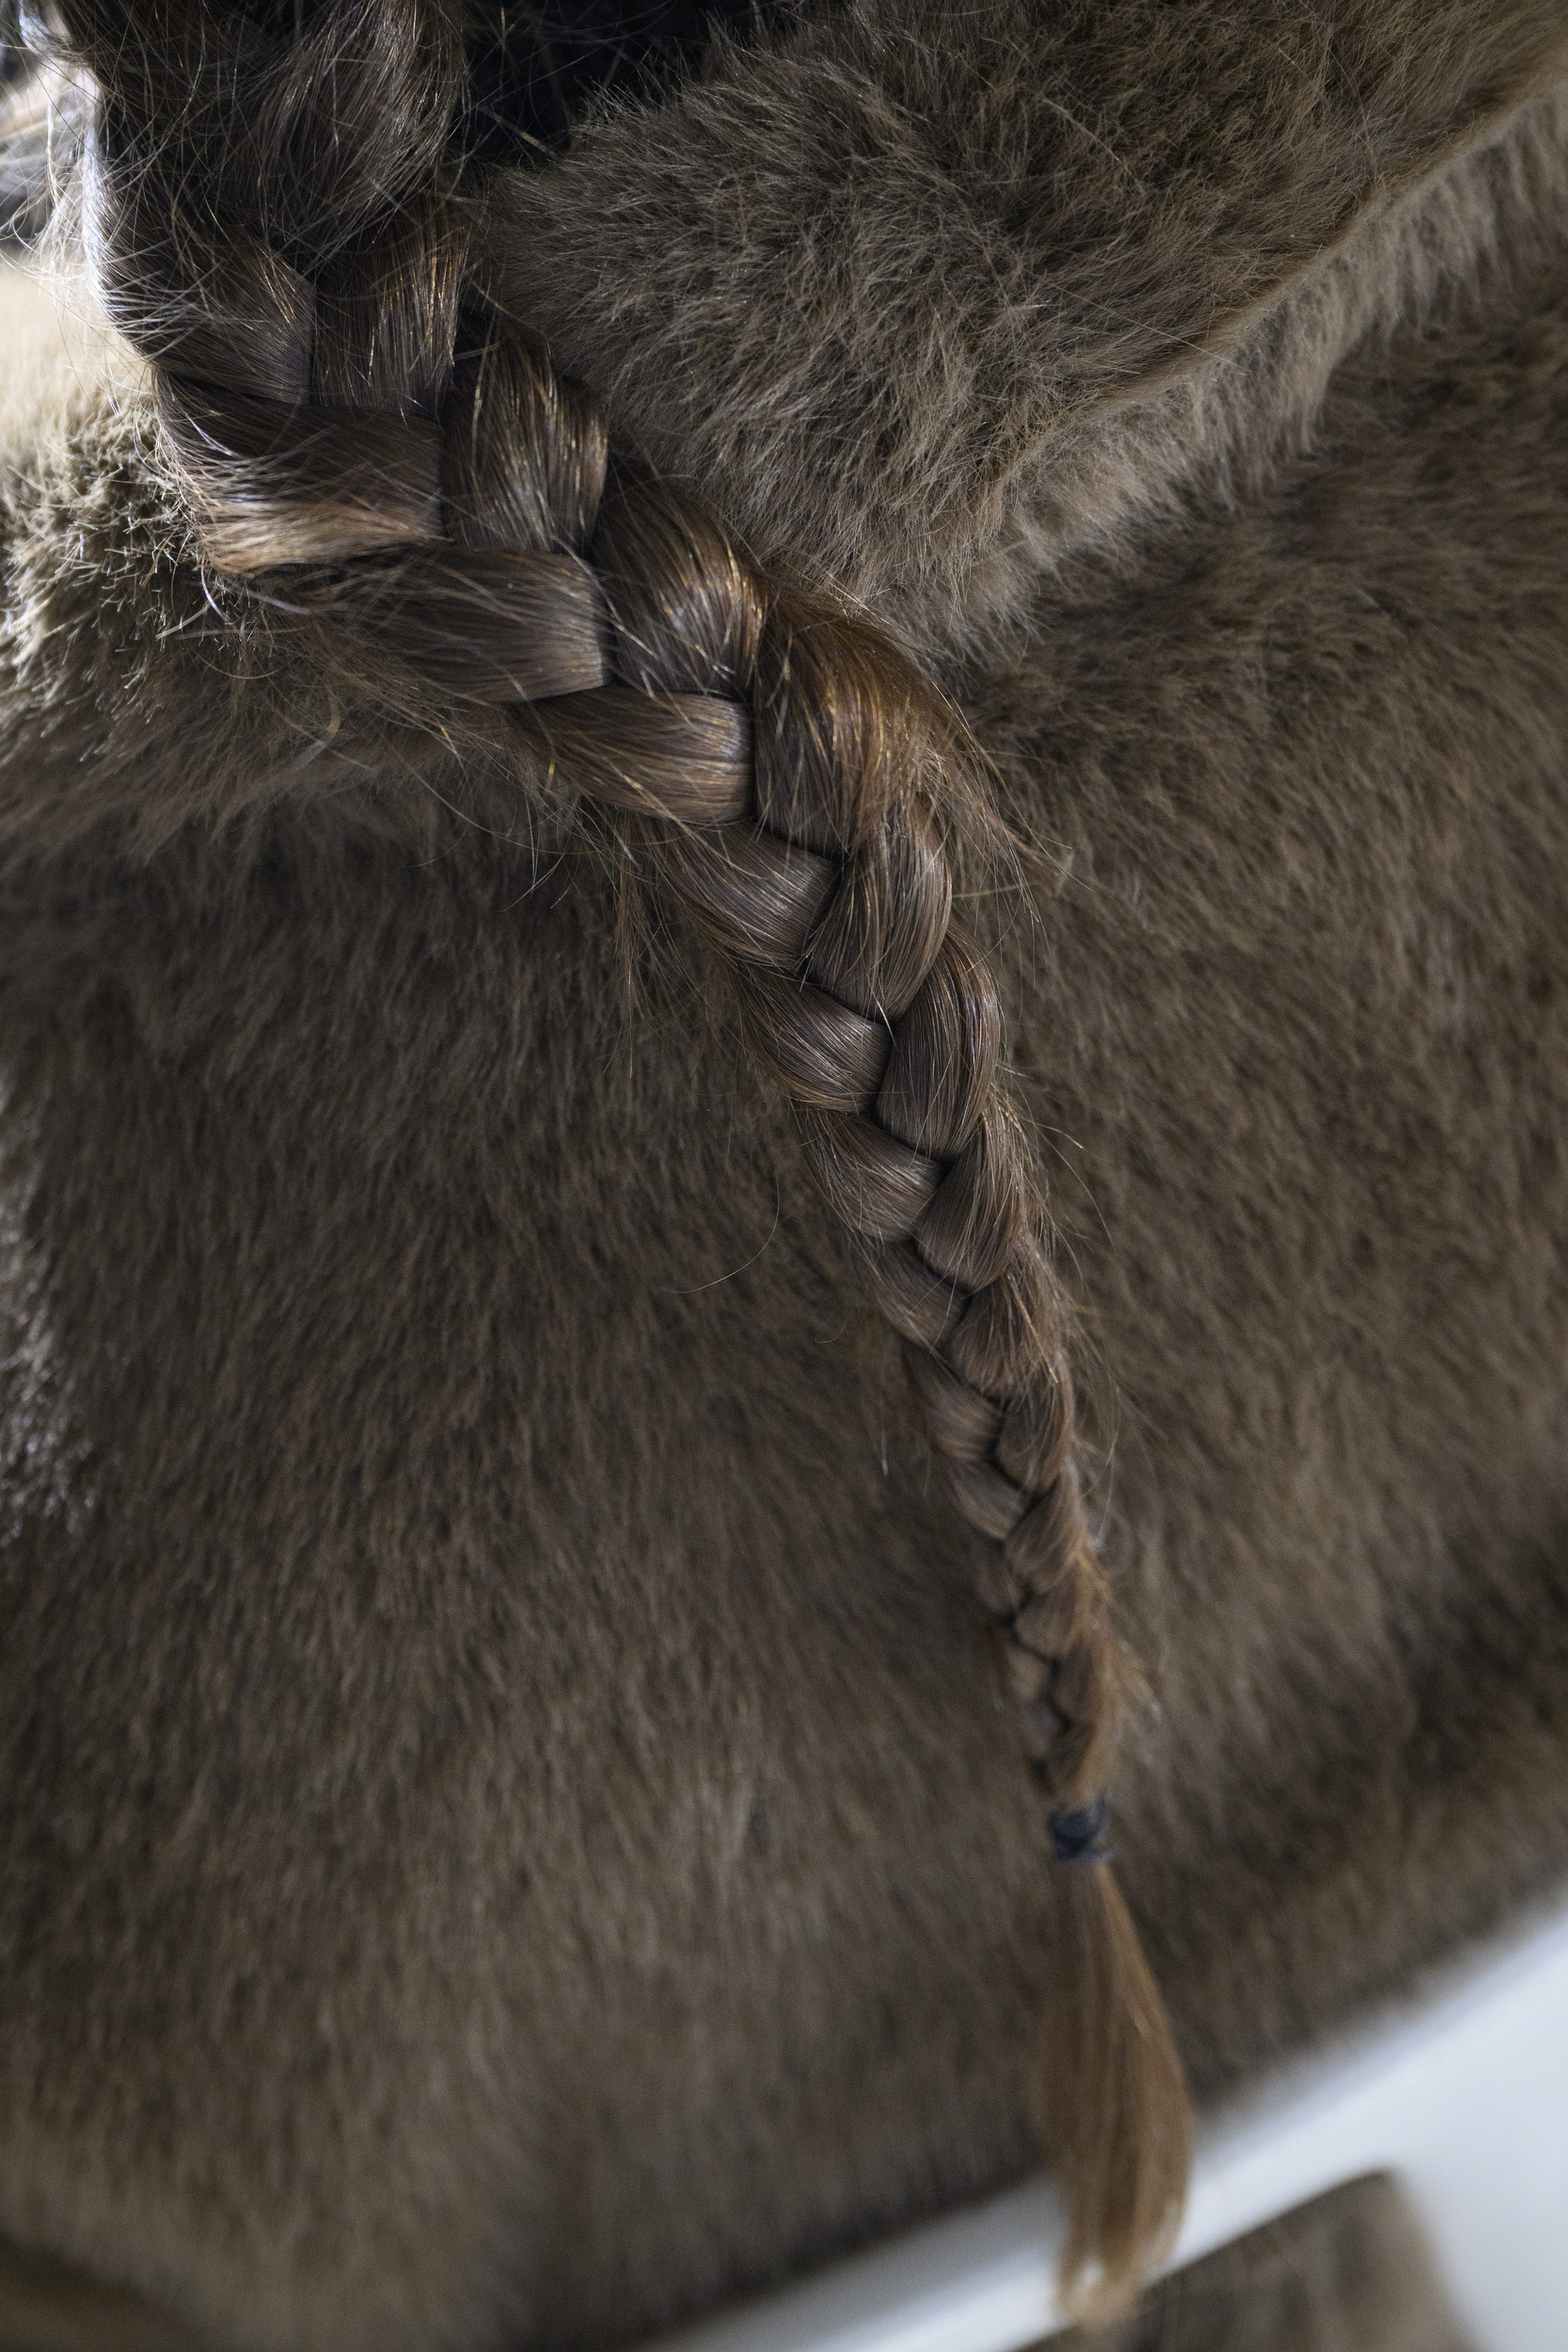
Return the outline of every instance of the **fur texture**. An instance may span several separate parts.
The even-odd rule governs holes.
[[[1053,1930],[1037,1826],[967,1589],[961,1532],[924,1472],[892,1355],[805,1190],[791,1126],[740,1067],[681,941],[627,1020],[606,876],[513,769],[384,731],[278,614],[243,636],[176,564],[184,526],[145,474],[138,387],[56,356],[8,398],[3,656],[6,1457],[0,1789],[0,2222],[13,2239],[166,2300],[215,2341],[271,2346],[607,2343],[1002,2179],[1028,2158],[1022,2056]],[[889,622],[961,697],[1036,857],[1034,902],[993,911],[1019,951],[1012,1049],[1060,1169],[1054,1202],[1101,1372],[1104,1535],[1150,1691],[1118,1789],[1121,1851],[1199,2086],[1213,2090],[1548,1888],[1568,1866],[1564,959],[1564,177],[1556,7],[1180,9],[902,7],[815,18],[653,111],[619,113],[494,208],[494,276],[668,469],[692,476],[768,562],[837,583]]]
[[[1139,2315],[1106,2337],[1057,2336],[1049,2341],[1053,2352],[1472,2352],[1433,2269],[1422,2233],[1393,2179],[1375,2174],[1335,2188],[1172,2276],[1148,2296]]]

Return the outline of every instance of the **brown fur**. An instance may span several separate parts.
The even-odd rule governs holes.
[[[853,1282],[819,1232],[789,1130],[701,1014],[695,972],[656,981],[654,1016],[628,1028],[603,882],[539,808],[479,761],[389,741],[335,682],[307,673],[284,622],[240,641],[156,559],[177,523],[140,464],[134,402],[72,437],[20,419],[6,495],[9,1342],[3,2221],[23,2241],[164,2295],[215,2333],[262,2344],[618,2335],[1004,2175],[1022,2155],[1028,1988],[1048,1947],[1037,1819],[987,1711],[952,1522],[939,1549],[900,1391]],[[1567,1861],[1560,1459],[1560,587],[1554,569],[1564,333],[1551,258],[1555,118],[1498,128],[1561,29],[1553,10],[1499,9],[1446,45],[1439,9],[1328,19],[1360,105],[1325,104],[1323,56],[1246,137],[1212,150],[1204,11],[1116,183],[1148,183],[1148,215],[1085,230],[1060,338],[998,376],[971,372],[959,403],[1001,472],[964,476],[920,372],[926,343],[807,229],[847,218],[817,85],[782,88],[791,57],[846,58],[863,89],[865,15],[735,61],[654,119],[627,116],[495,231],[499,280],[573,351],[665,464],[705,484],[770,561],[832,573],[960,678],[1017,817],[1047,848],[1014,1049],[1037,1118],[1069,1139],[1057,1216],[1072,1227],[1110,1404],[1107,1539],[1158,1698],[1122,1778],[1131,1881],[1191,2056],[1211,2085],[1296,2040],[1540,1886]],[[918,428],[879,503],[827,429],[834,413],[784,379],[762,400],[741,363],[760,313],[736,268],[727,310],[691,301],[679,186],[729,140],[752,200],[727,219],[799,256],[786,337],[839,398],[861,398],[812,287],[855,286]],[[968,15],[922,38],[950,63],[920,115],[950,173],[983,152],[955,60],[979,56],[997,101],[1053,138],[1047,56],[1016,47],[1009,77]],[[1046,501],[1032,387],[1078,371],[1068,499]],[[1144,86],[1136,8],[1101,11],[1080,72]],[[1299,120],[1331,200],[1272,211]],[[1183,294],[1148,343],[1128,347],[1106,305],[1147,312],[1148,285]],[[942,268],[922,314],[958,347],[965,281]],[[892,218],[921,218],[913,183],[879,151]],[[774,436],[742,465],[711,402]],[[742,100],[756,86],[779,142],[771,177]],[[1050,221],[1020,205],[1020,240],[1048,270]],[[1291,79],[1250,24],[1257,92]],[[909,68],[921,44],[881,40],[877,72]]]
[[[1106,2336],[1059,2335],[1049,2340],[1050,2352],[1471,2352],[1471,2341],[1455,2317],[1434,2271],[1423,2234],[1393,2179],[1374,2174],[1338,2186],[1173,2275],[1147,2296],[1138,2315]]]
[[[1105,1848],[1106,1794],[1125,1676],[1085,1502],[1069,1317],[1049,1264],[1040,1182],[998,1065],[1000,1009],[986,959],[953,921],[958,844],[994,835],[961,732],[890,644],[837,609],[785,594],[750,570],[703,510],[610,453],[592,395],[562,380],[534,339],[507,329],[476,284],[463,142],[463,59],[445,11],[336,0],[278,27],[198,1],[149,20],[110,0],[68,0],[55,63],[91,110],[73,197],[91,288],[152,374],[153,467],[192,534],[188,556],[227,590],[227,634],[240,639],[284,614],[305,661],[460,751],[476,707],[500,714],[482,754],[614,815],[624,911],[684,915],[708,946],[752,1046],[797,1109],[824,1200],[847,1229],[895,1330],[958,1510],[975,1533],[975,1576],[1064,1883],[1037,2103],[1068,2204],[1061,2292],[1080,2315],[1123,2310],[1175,2232],[1185,2191],[1191,2113],[1168,2019]]]

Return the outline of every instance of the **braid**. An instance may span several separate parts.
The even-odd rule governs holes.
[[[286,564],[333,567],[331,607],[367,672],[412,675],[433,708],[493,705],[518,750],[612,812],[661,896],[683,909],[731,977],[746,1038],[797,1107],[816,1174],[903,1347],[911,1385],[974,1541],[980,1598],[997,1628],[1008,1691],[1063,1870],[1064,1979],[1050,2018],[1040,2122],[1070,2196],[1064,2285],[1083,2312],[1113,2309],[1167,2240],[1180,2210],[1188,2154],[1185,2097],[1164,2015],[1101,1845],[1103,1784],[1120,1700],[1119,1655],[1079,1477],[1066,1310],[1049,1262],[1040,1185],[1000,1070],[1001,1013],[986,961],[953,914],[955,843],[986,815],[957,726],[899,655],[863,623],[760,579],[695,503],[609,453],[593,401],[485,304],[468,270],[461,158],[451,160],[465,64],[450,10],[420,0],[320,0],[306,8],[177,0],[60,0],[67,42],[100,91],[84,169],[88,247],[108,311],[153,367],[163,454],[211,570],[241,580]]]

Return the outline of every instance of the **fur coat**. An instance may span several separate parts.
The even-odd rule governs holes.
[[[9,273],[0,414],[0,2344],[35,2344],[40,2275],[62,2348],[124,2344],[128,2290],[169,2312],[159,2338],[286,2352],[607,2345],[1006,2181],[1032,2161],[1024,2055],[1052,1963],[1053,1891],[950,1507],[927,1471],[896,1357],[814,1202],[790,1116],[744,1062],[693,943],[673,936],[629,1000],[607,871],[520,787],[385,730],[301,659],[286,612],[242,628],[206,596],[149,462],[146,389],[67,270],[55,287]],[[1563,1],[856,0],[787,13],[580,126],[563,158],[499,177],[485,232],[494,281],[657,468],[693,484],[764,564],[869,611],[966,711],[1027,855],[1027,886],[989,911],[1009,968],[1009,1044],[1046,1156],[1092,1409],[1096,1513],[1142,1686],[1117,1786],[1120,1861],[1199,2096],[1212,2097],[1560,1884],[1568,1867],[1568,25]]]

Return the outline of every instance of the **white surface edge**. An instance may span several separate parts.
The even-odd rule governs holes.
[[[1335,2185],[1372,2170],[1398,2173],[1428,2232],[1446,2286],[1481,2352],[1561,2352],[1568,2344],[1568,1913],[1561,1913],[1441,1977],[1423,1998],[1268,2076],[1249,2097],[1211,2117],[1200,2133],[1191,2201],[1172,2266],[1191,2261]],[[1039,2181],[945,2217],[761,2299],[660,2340],[657,2352],[1018,2352],[1063,2323],[1051,2283],[1061,2222],[1052,2192]]]

